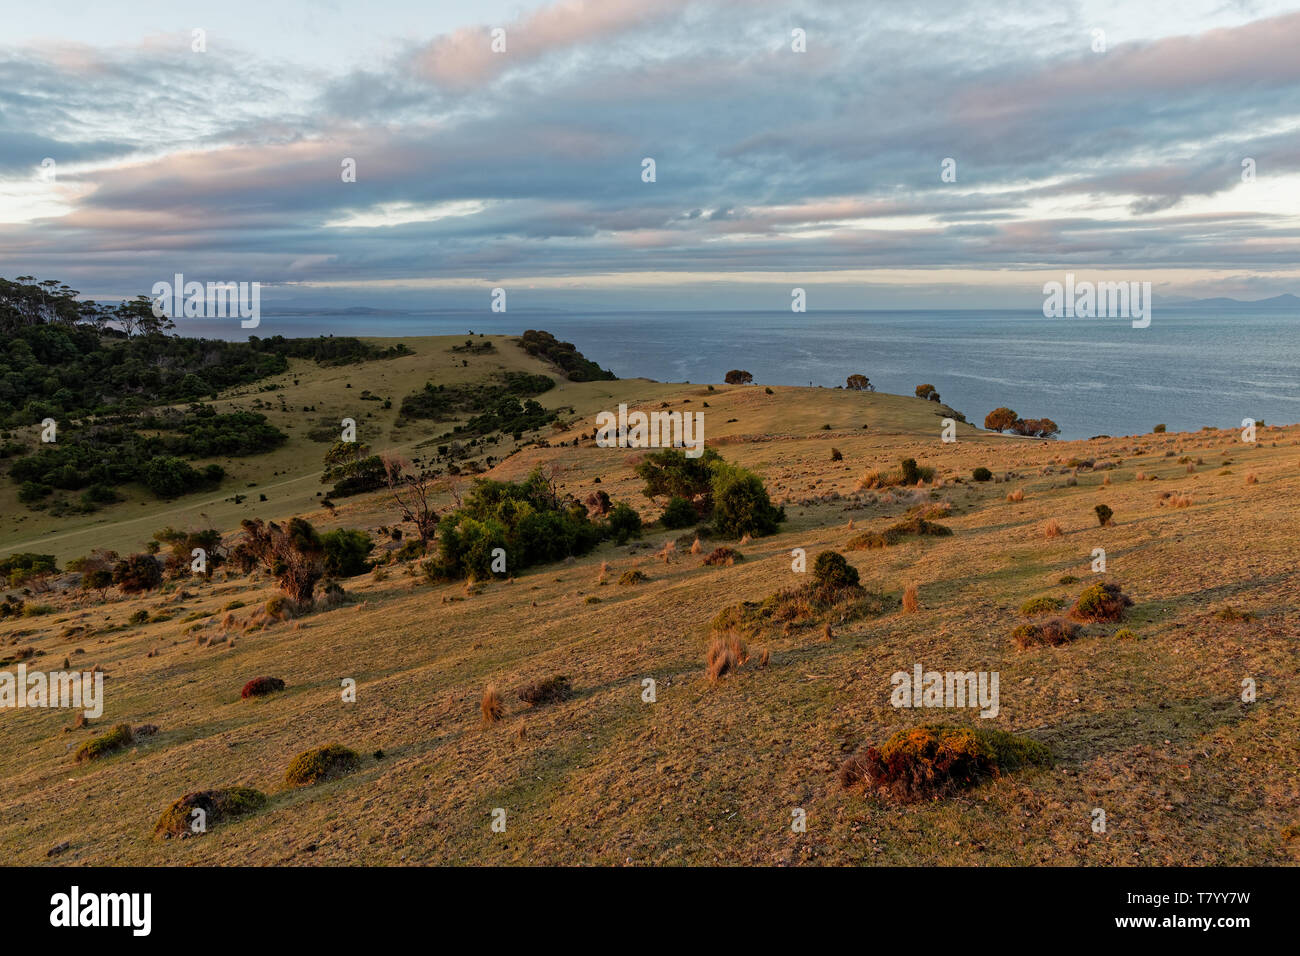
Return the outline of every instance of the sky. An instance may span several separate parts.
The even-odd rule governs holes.
[[[97,299],[147,294],[158,280],[260,281],[267,303],[443,309],[488,307],[492,288],[505,288],[512,309],[789,309],[793,287],[804,288],[808,308],[1040,308],[1043,283],[1073,272],[1081,278],[1151,282],[1158,295],[1264,297],[1300,288],[1300,2],[887,3],[832,0],[565,0],[558,2],[250,2],[4,0],[0,10],[0,277],[56,278]]]

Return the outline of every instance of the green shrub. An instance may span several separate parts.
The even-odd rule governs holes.
[[[285,774],[285,782],[288,786],[295,787],[313,784],[355,771],[360,766],[360,758],[355,752],[338,744],[332,744],[304,751],[295,757]]]
[[[695,508],[689,501],[679,496],[673,496],[665,507],[660,518],[660,524],[667,529],[678,529],[692,526],[697,522],[698,516]]]
[[[571,498],[561,498],[538,467],[521,484],[479,479],[460,509],[443,516],[437,528],[439,555],[423,564],[427,577],[434,582],[466,577],[481,580],[492,575],[492,550],[503,548],[509,559],[509,575],[527,567],[588,553],[605,537],[623,532],[630,536],[641,520],[633,509],[610,511],[614,526],[592,522],[584,505]]]
[[[643,583],[649,579],[644,573],[637,569],[629,569],[621,575],[618,583],[621,585],[633,585]]]
[[[40,581],[58,572],[54,555],[23,552],[13,554],[0,561],[0,582],[8,582],[9,587],[17,587],[34,580]]]
[[[846,788],[861,786],[903,802],[944,798],[972,787],[985,780],[1028,766],[1051,766],[1051,751],[1042,743],[997,730],[937,724],[929,724],[898,731],[878,747],[871,747],[849,758],[840,768],[840,782]]]
[[[1123,619],[1125,608],[1133,604],[1131,598],[1124,594],[1118,585],[1099,582],[1086,589],[1079,597],[1070,613],[1071,618],[1082,621],[1118,621]]]
[[[605,523],[606,528],[617,544],[624,545],[631,537],[640,537],[642,526],[642,519],[637,511],[624,502],[618,502],[611,510]]]
[[[991,471],[986,467],[981,466],[974,469],[972,475],[973,479],[978,482],[986,482],[991,480],[993,476]]]
[[[75,760],[79,763],[100,758],[114,753],[131,745],[133,741],[133,735],[130,725],[124,723],[115,726],[108,732],[82,744],[75,753]]]
[[[324,570],[327,577],[340,578],[352,577],[364,573],[370,569],[371,565],[367,559],[373,545],[369,535],[362,530],[338,529],[321,535],[321,541],[324,547]]]
[[[818,587],[841,588],[857,586],[860,579],[858,570],[839,553],[828,550],[820,553],[814,562],[813,575],[814,581]]]
[[[159,817],[154,830],[155,835],[184,838],[204,832],[213,826],[255,813],[267,803],[267,796],[256,789],[245,787],[232,787],[188,793],[175,802]],[[195,810],[202,810],[204,829],[195,831]]]
[[[1030,617],[1053,612],[1059,610],[1063,602],[1060,598],[1049,596],[1039,596],[1025,602],[1020,609],[1020,615]]]
[[[740,537],[744,535],[759,536],[775,533],[785,517],[784,509],[773,506],[760,478],[748,470],[718,460],[713,467],[712,491],[714,528],[721,535]]]
[[[1078,626],[1064,619],[1054,618],[1048,620],[1023,624],[1014,629],[1011,636],[1017,647],[1023,650],[1035,646],[1059,646],[1074,640],[1080,635]]]

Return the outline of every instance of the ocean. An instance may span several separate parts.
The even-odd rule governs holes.
[[[1149,328],[1135,330],[1127,319],[1047,319],[1039,312],[980,311],[686,312],[454,312],[360,315],[264,314],[257,329],[245,331],[222,320],[183,320],[176,323],[181,334],[233,339],[254,335],[313,336],[323,334],[392,337],[464,333],[517,334],[528,328],[546,329],[621,377],[646,377],[662,381],[721,382],[729,368],[748,370],[757,384],[837,386],[853,373],[866,374],[879,391],[911,395],[918,384],[933,383],[946,403],[980,426],[987,411],[1005,404],[1025,418],[1051,418],[1060,426],[1062,439],[1145,433],[1161,422],[1174,432],[1208,427],[1237,427],[1247,417],[1273,424],[1300,423],[1300,317],[1281,310],[1157,308]]]

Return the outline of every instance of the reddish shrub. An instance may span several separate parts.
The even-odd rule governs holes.
[[[254,678],[245,684],[241,692],[241,699],[265,695],[283,690],[285,686],[284,680],[273,677],[263,676]]]

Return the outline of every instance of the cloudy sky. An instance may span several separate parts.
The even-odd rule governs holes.
[[[135,295],[179,271],[189,279],[262,281],[272,302],[443,308],[485,305],[492,286],[507,287],[514,308],[789,308],[791,286],[807,288],[809,308],[1041,306],[1043,282],[1064,274],[1150,281],[1163,294],[1265,296],[1300,289],[1300,2],[895,3],[825,0],[505,0],[383,2],[46,0],[5,4],[0,41],[0,276],[55,277],[96,298]],[[357,182],[343,182],[344,160],[355,160]],[[493,28],[504,29],[505,52],[493,52]],[[644,158],[655,160],[655,182],[643,182]],[[943,181],[944,160],[955,161],[955,182]],[[806,34],[806,52],[794,51],[794,30]]]

